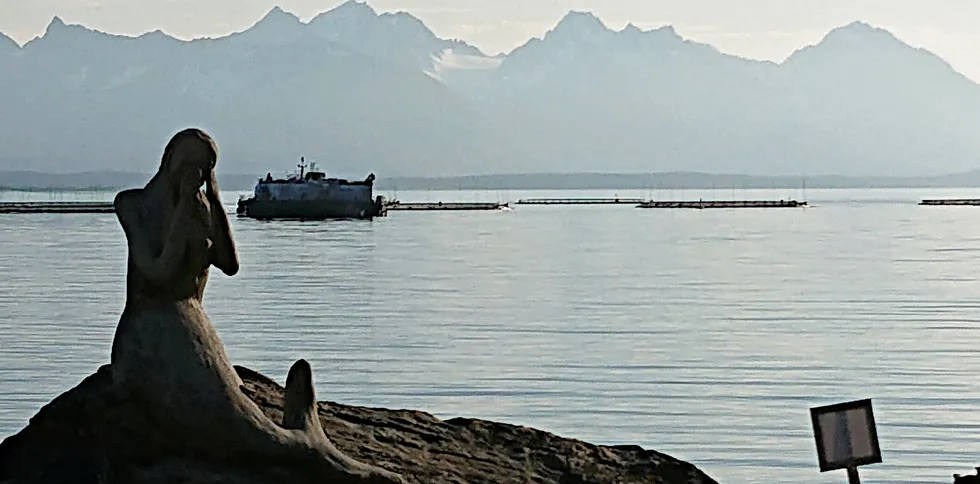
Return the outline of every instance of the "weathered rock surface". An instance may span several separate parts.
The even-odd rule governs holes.
[[[966,475],[954,474],[954,484],[980,484],[980,466],[975,468],[977,474],[973,475]]]
[[[625,484],[629,483],[710,484],[716,482],[692,465],[638,446],[598,446],[529,428],[472,419],[459,418],[443,421],[420,411],[375,409],[320,402],[318,416],[325,432],[340,451],[354,459],[400,473],[407,482],[422,484],[496,483]],[[41,409],[26,428],[0,443],[0,482],[43,484],[127,483],[240,484],[307,483],[309,473],[292,473],[290,468],[267,467],[253,462],[202,462],[187,452],[187,443],[168,441],[167,422],[154,422],[136,397],[121,395],[112,387],[108,364]],[[273,380],[249,369],[234,367],[244,383],[243,390],[273,421],[282,421],[284,389]]]

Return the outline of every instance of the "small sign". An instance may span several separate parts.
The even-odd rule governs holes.
[[[856,473],[857,467],[872,464],[881,463],[882,459],[872,407],[871,399],[861,400],[810,409],[820,469],[821,472],[845,469]]]

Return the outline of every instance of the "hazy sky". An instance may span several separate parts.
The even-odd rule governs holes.
[[[672,24],[683,37],[711,44],[723,51],[757,59],[781,60],[801,46],[816,43],[830,29],[858,20],[888,29],[909,44],[932,50],[974,80],[980,80],[980,0],[371,0],[367,2],[380,11],[406,10],[422,19],[438,36],[461,38],[492,54],[510,49],[549,30],[569,9],[594,11],[608,26],[619,29],[629,21],[644,29]],[[0,30],[21,43],[41,34],[54,14],[69,23],[80,23],[99,30],[124,34],[136,34],[159,29],[181,38],[222,35],[249,27],[276,4],[306,20],[343,2],[333,0],[0,0]]]

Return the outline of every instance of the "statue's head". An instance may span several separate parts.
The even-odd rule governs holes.
[[[170,186],[175,189],[184,186],[201,187],[207,180],[216,164],[218,152],[216,145],[212,138],[201,130],[192,128],[181,131],[173,136],[166,147],[161,161],[160,172],[169,182]]]

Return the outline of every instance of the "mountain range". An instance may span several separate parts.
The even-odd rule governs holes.
[[[43,35],[21,46],[0,33],[0,169],[56,172],[153,171],[168,137],[186,126],[202,127],[216,138],[221,154],[222,171],[258,175],[293,169],[301,155],[340,176],[421,177],[527,173],[639,173],[681,171],[761,175],[932,176],[980,168],[980,87],[931,52],[907,45],[887,31],[858,21],[830,31],[818,44],[802,48],[780,63],[743,59],[682,37],[671,26],[646,31],[631,25],[616,31],[588,12],[570,11],[553,29],[504,55],[490,56],[461,40],[440,38],[409,13],[379,13],[366,4],[352,0],[307,22],[276,7],[250,28],[228,36],[184,41],[157,31],[134,37],[107,34],[54,18]]]

